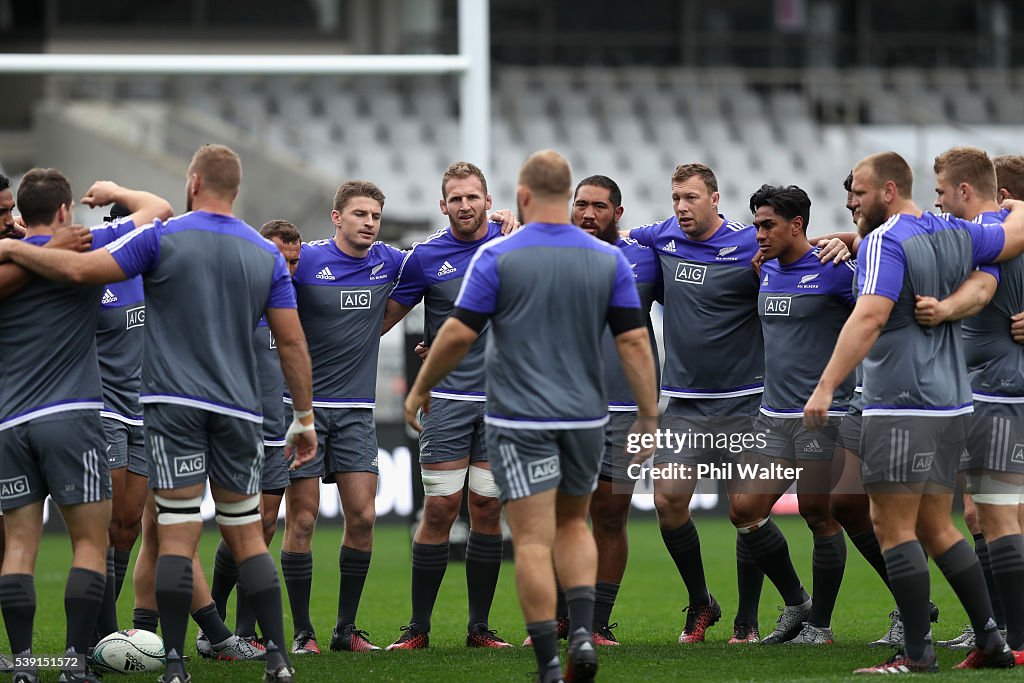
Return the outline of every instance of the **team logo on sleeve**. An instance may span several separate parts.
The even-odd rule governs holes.
[[[19,497],[28,494],[31,490],[26,475],[13,478],[0,480],[0,498],[5,500]]]
[[[131,329],[144,326],[145,322],[145,317],[146,311],[145,307],[138,307],[126,310],[126,329]]]
[[[560,474],[560,468],[559,457],[556,455],[534,462],[530,463],[528,467],[529,471],[528,477],[531,484],[539,483],[545,481],[558,477]]]
[[[347,310],[368,309],[371,307],[372,295],[370,290],[345,290],[340,293],[340,298],[341,302],[340,306],[341,310]]]
[[[705,279],[707,267],[701,264],[693,264],[682,262],[677,265],[675,276],[676,281],[698,285],[702,285]]]
[[[764,304],[764,315],[769,316],[790,316],[791,297],[787,296],[766,296]]]

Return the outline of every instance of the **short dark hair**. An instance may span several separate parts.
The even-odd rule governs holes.
[[[993,164],[996,171],[998,188],[1007,190],[1011,199],[1024,199],[1024,156],[1018,155],[1003,155],[993,158]]]
[[[852,190],[853,176],[853,172],[851,171],[843,182],[843,186],[846,192],[850,193]]]
[[[275,219],[265,223],[259,230],[261,236],[269,240],[275,237],[285,244],[293,244],[297,242],[301,242],[301,235],[298,229],[290,222],[282,219]]]
[[[196,151],[189,165],[189,172],[200,176],[206,189],[216,195],[233,199],[237,196],[242,178],[242,168],[239,156],[229,147],[219,144],[205,144]]]
[[[592,186],[606,189],[609,193],[609,197],[612,204],[616,208],[620,206],[622,202],[621,191],[616,182],[610,178],[604,175],[592,175],[585,178],[578,183],[574,191],[573,197],[575,198],[578,193],[580,188],[584,186]]]
[[[692,177],[697,176],[703,181],[709,193],[713,193],[718,191],[718,183],[715,175],[711,168],[704,164],[699,163],[679,164],[673,172],[671,179],[673,183],[682,183]]]
[[[11,188],[11,182],[10,178],[5,175],[0,174],[0,191],[6,190]]]
[[[377,201],[383,209],[385,200],[385,196],[381,189],[375,184],[369,181],[361,180],[353,180],[342,184],[337,190],[334,199],[332,208],[340,213],[342,211],[349,200],[358,197],[365,197]]]
[[[809,223],[811,200],[805,191],[796,185],[782,186],[776,186],[765,184],[751,195],[749,204],[751,213],[756,213],[757,209],[763,206],[769,206],[780,216],[785,219],[791,221],[799,215],[803,220],[803,226],[805,231]]]
[[[26,226],[44,225],[53,221],[61,205],[72,206],[73,199],[70,183],[60,170],[49,168],[33,168],[24,175],[19,186],[16,202]]]

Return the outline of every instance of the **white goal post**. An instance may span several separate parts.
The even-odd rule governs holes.
[[[486,169],[490,167],[489,26],[489,0],[458,0],[459,51],[458,55],[230,55],[208,54],[171,55],[163,54],[65,54],[51,53],[33,54],[0,53],[0,73],[17,74],[236,75],[412,75],[457,73],[460,77],[460,142],[462,157]]]

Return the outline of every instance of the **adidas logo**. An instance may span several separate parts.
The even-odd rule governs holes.
[[[814,440],[806,444],[803,450],[805,452],[822,452],[822,448],[815,438]]]
[[[664,249],[665,251],[675,253],[677,249],[676,248],[676,244],[674,238],[665,245]]]
[[[117,296],[107,287],[102,297],[101,304],[109,304],[116,303],[118,300]]]
[[[440,277],[448,275],[457,272],[456,268],[446,260],[442,265],[438,271],[436,276]]]
[[[329,267],[326,266],[315,275],[316,279],[329,280],[336,280],[335,276],[334,276]]]
[[[769,281],[769,277],[768,274],[765,274],[764,279],[763,277],[762,285],[767,285]]]

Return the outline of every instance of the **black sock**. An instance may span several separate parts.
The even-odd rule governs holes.
[[[997,585],[993,575],[988,546],[983,534],[973,535],[975,547],[974,551],[982,569],[986,586],[991,600],[994,617],[999,628],[1005,628],[1006,621]]]
[[[120,595],[131,559],[131,549],[124,550],[115,548],[114,553],[115,585],[115,599]]]
[[[233,634],[218,614],[216,604],[213,602],[192,613],[191,616],[210,641],[211,645],[218,645],[229,639]]]
[[[18,654],[31,649],[36,605],[36,593],[33,575],[23,574],[10,574],[0,577],[0,605],[12,652]]]
[[[768,520],[763,526],[748,533],[738,533],[738,543],[743,544],[765,574],[778,590],[787,606],[800,605],[807,601],[808,597],[792,564],[786,539],[773,520]]]
[[[488,624],[489,614],[493,601],[500,571],[503,552],[503,539],[501,534],[484,534],[471,529],[466,550],[466,576],[469,611],[467,630],[478,624]]]
[[[222,620],[226,619],[226,609],[227,601],[238,580],[238,569],[232,553],[226,543],[222,539],[219,544],[215,556],[214,569],[210,586],[211,594],[216,605],[218,613]]]
[[[871,527],[866,530],[853,534],[849,534],[850,539],[854,545],[864,558],[871,566],[890,590],[891,591],[886,567],[886,563],[879,545],[878,539]]]
[[[295,634],[301,631],[314,631],[310,619],[310,598],[313,568],[313,558],[311,552],[301,553],[293,553],[282,550],[280,554],[282,574],[287,590]]]
[[[289,647],[284,639],[283,612],[280,583],[275,563],[267,551],[253,556],[238,564],[239,576],[238,580],[239,586],[245,590],[250,604],[256,615],[261,634],[268,642],[273,641],[278,647],[285,663],[289,663],[288,656]]]
[[[565,592],[561,585],[556,582],[556,618],[563,619],[568,619],[568,610]]]
[[[184,642],[189,616],[189,610],[193,594],[192,558],[175,555],[162,555],[157,559],[156,574],[156,595],[162,634],[165,646],[165,652],[169,653],[172,649],[179,653],[184,652]]]
[[[156,633],[159,623],[159,614],[157,611],[145,608],[133,608],[133,628],[139,630],[143,630]]]
[[[583,635],[589,637],[594,628],[595,587],[588,585],[580,585],[565,589],[566,600],[570,622],[569,627],[569,635],[570,641],[574,636]]]
[[[737,565],[738,604],[735,623],[745,622],[755,627],[758,625],[758,617],[759,603],[763,587],[764,573],[745,544],[741,543],[737,533],[736,551]]]
[[[913,540],[896,546],[883,553],[892,593],[896,599],[905,633],[904,651],[909,658],[920,661],[931,660],[934,656],[930,629],[929,608],[930,582],[926,556],[919,541]]]
[[[410,625],[420,632],[429,632],[432,611],[447,567],[449,555],[449,544],[422,544],[414,541],[412,545],[412,613]]]
[[[103,603],[106,584],[106,575],[79,567],[71,567],[66,584],[64,601],[66,617],[66,648],[73,646],[78,654],[87,652],[92,643]]]
[[[256,621],[256,616],[249,599],[244,589],[239,586],[236,591],[236,612],[235,633],[241,636],[250,637],[255,637],[257,628]]]
[[[595,587],[595,600],[593,622],[593,628],[595,632],[601,630],[609,625],[610,617],[621,584],[616,583],[597,581]]]
[[[820,627],[829,627],[831,619],[842,581],[846,564],[847,554],[844,534],[841,529],[837,534],[825,537],[814,537],[814,545],[812,559],[813,587],[812,608],[807,623]]]
[[[341,546],[339,556],[340,577],[338,615],[336,627],[339,634],[346,625],[354,624],[363,588],[371,559],[372,553]]]
[[[560,680],[561,674],[558,653],[557,626],[555,621],[550,621],[535,622],[526,624],[526,629],[531,638],[538,669],[538,676],[543,682],[551,679],[546,674],[553,669],[558,669],[559,675],[553,680]]]
[[[993,577],[999,588],[999,596],[1004,603],[1004,609],[1006,616],[1007,636],[1006,640],[1011,649],[1017,651],[1024,649],[1024,534],[1012,534],[997,539],[988,544]]]
[[[960,540],[935,559],[936,564],[950,584],[966,611],[974,631],[976,646],[986,652],[990,652],[1004,644],[993,615],[992,603],[985,582],[984,575],[977,557],[965,540]]]
[[[117,619],[117,606],[114,548],[109,546],[107,556],[107,567],[103,597],[99,616],[96,625],[94,636],[89,645],[93,645],[100,639],[119,630]]]
[[[710,595],[707,587],[701,553],[699,536],[692,518],[675,530],[661,530],[664,543],[675,564],[688,592],[689,605],[696,606],[710,603]]]

